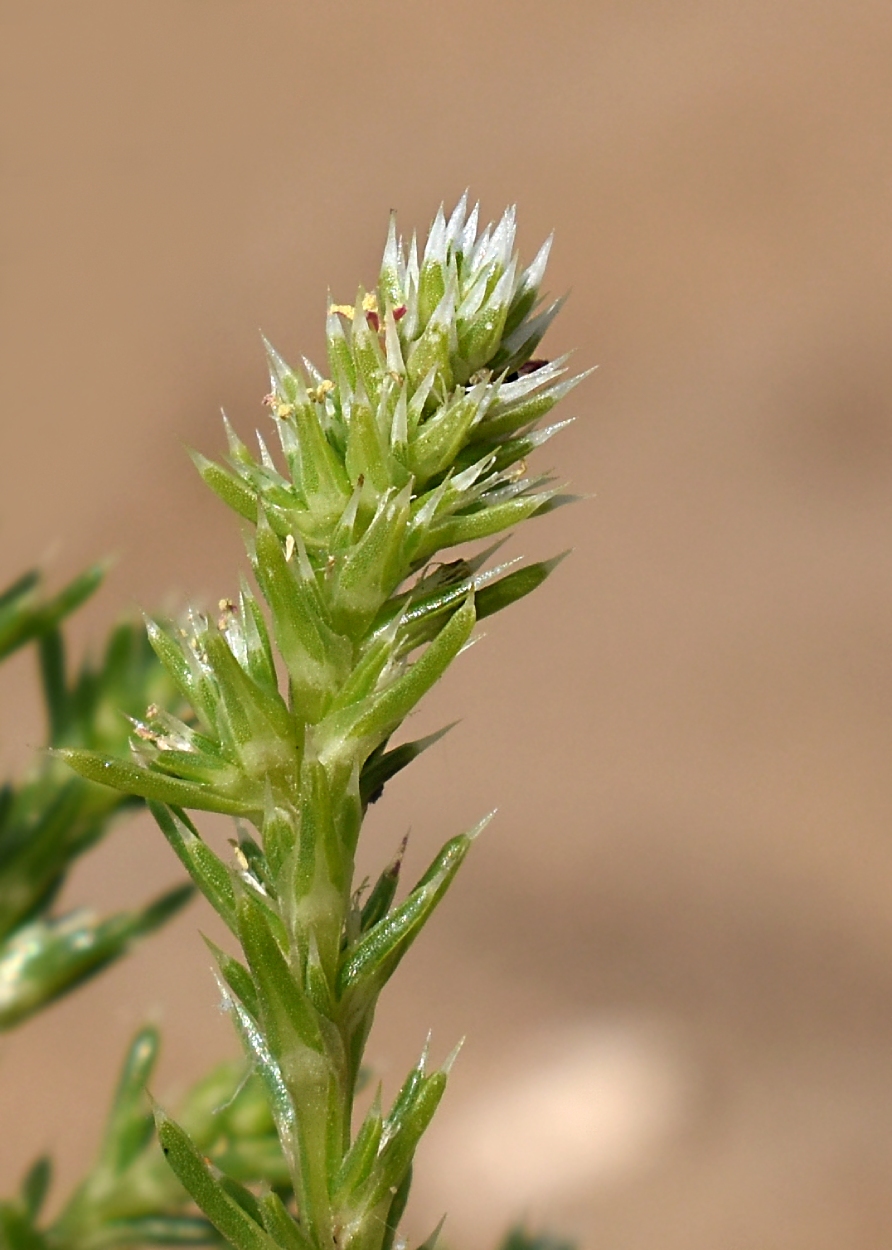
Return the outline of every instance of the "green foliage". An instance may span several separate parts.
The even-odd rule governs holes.
[[[89,1172],[56,1218],[47,1224],[42,1218],[52,1173],[49,1159],[39,1159],[26,1174],[17,1199],[0,1204],[0,1245],[5,1250],[102,1250],[133,1245],[195,1245],[222,1241],[212,1224],[192,1212],[190,1197],[166,1163],[158,1144],[146,1090],[155,1066],[159,1044],[156,1032],[148,1027],[136,1035],[125,1061],[100,1147]],[[279,1202],[290,1199],[289,1177],[272,1119],[257,1078],[248,1076],[240,1064],[220,1064],[188,1093],[178,1113],[203,1168],[225,1171],[231,1185],[262,1184]]]
[[[574,1250],[573,1243],[546,1233],[533,1234],[523,1226],[517,1226],[510,1230],[502,1243],[500,1250]]]
[[[82,573],[52,599],[41,598],[41,577],[37,570],[29,571],[0,593],[0,660],[4,659],[26,643],[46,635],[58,626],[62,619],[83,603],[95,590],[101,582],[104,571],[102,565],[96,565]]]
[[[102,919],[87,909],[56,917],[51,908],[74,860],[106,834],[115,816],[134,801],[75,776],[57,759],[43,755],[20,786],[7,782],[0,790],[0,1030],[11,1027],[123,954],[135,940],[157,928],[189,898],[190,887],[178,887],[142,908]],[[41,598],[39,575],[30,572],[0,596],[0,658],[28,642],[37,642],[48,723],[48,747],[55,749],[75,747],[106,751],[125,750],[130,733],[126,715],[140,713],[148,702],[171,706],[178,694],[139,628],[125,623],[113,630],[99,664],[86,661],[72,679],[67,675],[61,621],[98,587],[103,571],[98,565],[84,573],[52,599]]]
[[[268,344],[271,390],[266,400],[280,448],[274,458],[261,436],[256,457],[226,423],[229,455],[224,466],[195,455],[202,478],[249,527],[248,552],[259,596],[244,582],[237,602],[222,601],[218,621],[193,612],[186,627],[150,620],[148,640],[189,709],[179,716],[153,705],[135,722],[134,760],[92,743],[75,743],[59,752],[81,776],[147,799],[176,854],[237,941],[243,959],[214,948],[224,1000],[268,1099],[296,1203],[293,1207],[247,1188],[232,1171],[208,1158],[186,1123],[158,1112],[158,1134],[173,1170],[211,1223],[239,1250],[389,1250],[407,1197],[415,1150],[443,1094],[451,1061],[430,1070],[424,1054],[385,1116],[377,1099],[354,1132],[354,1099],[363,1051],[382,989],[446,893],[477,831],[451,839],[402,902],[397,901],[400,855],[364,902],[354,883],[354,857],[366,805],[432,740],[389,746],[393,734],[470,641],[477,620],[507,607],[540,585],[557,562],[485,570],[490,551],[435,563],[441,551],[492,537],[562,501],[549,477],[527,473],[526,458],[560,427],[536,430],[535,425],[576,383],[563,358],[551,363],[531,358],[560,304],[537,307],[549,242],[525,269],[514,254],[514,210],[480,233],[464,198],[449,219],[439,212],[422,254],[399,241],[392,221],[376,289],[329,311],[327,377],[308,363],[293,368]],[[184,809],[234,814],[246,821],[228,863],[206,844]]]

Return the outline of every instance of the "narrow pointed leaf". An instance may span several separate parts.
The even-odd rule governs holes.
[[[384,744],[365,761],[360,777],[360,794],[364,805],[376,802],[380,797],[387,782],[452,729],[456,721],[429,735],[400,745],[388,751],[384,749]]]
[[[207,1245],[216,1239],[213,1226],[203,1217],[183,1215],[156,1215],[124,1220],[109,1220],[99,1233],[94,1234],[90,1242],[92,1250],[111,1250],[120,1245],[134,1246],[155,1245],[184,1246]]]
[[[220,975],[228,987],[236,996],[246,1009],[256,1020],[260,1012],[260,1008],[256,985],[249,971],[238,960],[221,949],[210,939],[203,935],[204,940],[215,959]]]
[[[105,1129],[98,1164],[114,1175],[122,1173],[134,1160],[144,1148],[153,1129],[153,1119],[147,1108],[145,1091],[155,1067],[159,1048],[159,1038],[156,1028],[141,1029],[131,1044],[122,1069]]]
[[[203,480],[223,502],[240,516],[255,524],[257,517],[257,493],[239,477],[197,452],[191,452],[192,458]]]
[[[473,598],[469,596],[468,600],[453,616],[437,637],[399,679],[388,689],[371,701],[371,707],[359,716],[347,730],[353,740],[380,740],[390,735],[428,690],[433,686],[468,640],[476,621]]]
[[[392,1250],[399,1225],[405,1211],[410,1193],[412,1181],[412,1168],[410,1164],[394,1194],[385,1221],[385,1231],[380,1250]]]
[[[349,1205],[351,1195],[365,1185],[372,1171],[377,1156],[382,1134],[383,1122],[380,1106],[380,1096],[378,1096],[366,1115],[360,1128],[349,1150],[345,1155],[333,1186],[333,1198],[335,1206]]]
[[[51,1184],[53,1168],[51,1159],[47,1156],[42,1156],[30,1167],[23,1180],[20,1192],[21,1199],[29,1218],[33,1221],[39,1216]]]
[[[417,1145],[430,1123],[445,1092],[447,1077],[441,1070],[426,1077],[412,1106],[403,1118],[399,1129],[381,1150],[377,1170],[378,1178],[368,1204],[374,1206],[403,1182],[411,1165]]]
[[[192,886],[177,887],[141,910],[119,913],[103,920],[83,911],[71,913],[58,919],[35,921],[18,929],[0,948],[0,1031],[17,1024],[43,1006],[71,990],[124,954],[135,941],[156,929],[184,905],[192,895]]]
[[[207,787],[197,785],[91,751],[78,749],[60,749],[54,753],[66,761],[79,775],[127,794],[135,795],[157,803],[237,815],[249,815],[253,809],[250,804],[215,792]]]
[[[528,565],[478,590],[476,596],[477,616],[479,620],[492,615],[524,597],[539,587],[564,559],[568,553],[565,552],[548,560]]]
[[[156,1123],[160,1144],[167,1161],[184,1187],[217,1230],[238,1250],[276,1250],[276,1243],[227,1192],[183,1129],[159,1109],[156,1109]]]
[[[265,1029],[270,1038],[275,1053],[280,1054],[297,1039],[303,1046],[322,1054],[324,1049],[316,1013],[288,966],[259,905],[246,891],[237,903],[238,934],[257,989]]]
[[[422,880],[405,901],[363,936],[346,957],[338,975],[338,992],[340,997],[358,987],[369,987],[369,992],[374,992],[388,979],[447,890],[471,846],[472,839],[467,835],[460,835],[447,843],[432,863]]]
[[[281,1250],[314,1250],[312,1244],[298,1223],[286,1208],[278,1194],[273,1190],[259,1196],[258,1203],[261,1217],[266,1230]]]
[[[237,935],[236,905],[230,870],[200,837],[195,827],[182,810],[151,802],[149,807],[162,832],[199,889],[230,930]]]
[[[395,857],[379,877],[361,911],[360,918],[360,933],[366,933],[388,914],[398,886],[402,861],[408,838],[408,834]]]

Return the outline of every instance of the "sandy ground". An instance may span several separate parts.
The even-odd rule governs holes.
[[[238,531],[196,481],[182,444],[219,451],[221,403],[244,432],[263,419],[260,326],[286,354],[320,356],[326,290],[343,300],[373,278],[390,208],[420,230],[468,185],[491,217],[516,200],[526,254],[554,227],[550,290],[572,294],[549,346],[600,368],[565,406],[579,420],[544,456],[589,500],[528,528],[512,549],[537,556],[572,546],[575,553],[537,597],[494,622],[417,718],[417,727],[463,722],[376,810],[365,853],[375,863],[412,827],[411,866],[498,803],[499,815],[383,1007],[372,1056],[391,1089],[432,1026],[436,1054],[469,1037],[441,1114],[422,1155],[409,1232],[421,1238],[446,1209],[452,1247],[482,1250],[521,1214],[606,1250],[879,1250],[892,1244],[892,359],[892,9],[873,0],[582,3],[466,2],[313,5],[273,0],[6,0],[0,9],[1,574],[47,559],[58,581],[109,550],[119,557],[106,591],[76,625],[81,644],[132,605],[212,601],[232,591],[241,558]],[[0,1187],[8,1190],[36,1151],[51,1147],[68,1184],[93,1148],[118,1056],[140,1021],[161,1020],[167,1041],[158,1092],[174,1091],[234,1047],[195,930],[209,924],[198,905],[132,959],[0,1045]],[[178,877],[171,855],[146,823],[124,829],[75,874],[68,901],[132,902]],[[27,659],[2,674],[2,765],[18,769],[41,737]]]

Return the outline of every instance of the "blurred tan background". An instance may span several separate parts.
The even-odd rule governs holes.
[[[220,451],[220,404],[245,434],[263,420],[264,368],[258,326],[288,355],[320,358],[326,289],[342,300],[373,280],[391,206],[409,231],[470,186],[489,218],[516,200],[525,255],[556,229],[548,288],[572,296],[547,346],[601,368],[564,406],[580,419],[541,458],[593,499],[528,527],[511,550],[537,557],[571,545],[576,552],[538,596],[493,622],[416,719],[419,730],[463,717],[449,738],[390,789],[369,831],[369,862],[388,854],[411,824],[413,869],[444,839],[498,803],[500,813],[383,1007],[372,1055],[391,1090],[432,1026],[436,1056],[468,1034],[447,1100],[422,1154],[409,1232],[420,1239],[447,1208],[450,1246],[482,1250],[520,1214],[606,1250],[868,1250],[892,1245],[892,362],[892,9],[874,0],[699,2],[471,0],[320,4],[280,0],[1,0],[0,13],[1,576],[46,559],[57,582],[107,551],[119,558],[102,598],[76,624],[82,643],[135,604],[209,602],[231,592],[242,560],[238,528],[197,481],[182,444]],[[198,904],[140,953],[0,1046],[0,1187],[7,1192],[31,1156],[51,1147],[69,1183],[90,1154],[125,1039],[147,1016],[163,1023],[167,1045],[156,1091],[168,1097],[234,1046],[195,929],[209,922]],[[75,875],[67,901],[134,902],[178,876],[172,857],[147,823],[123,829]],[[2,674],[2,766],[20,768],[42,732],[27,659]]]

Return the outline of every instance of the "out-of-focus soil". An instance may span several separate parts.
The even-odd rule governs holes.
[[[376,809],[366,851],[371,866],[412,826],[412,870],[443,840],[497,804],[500,812],[383,1006],[372,1056],[391,1090],[432,1026],[434,1055],[469,1037],[438,1121],[421,1155],[409,1233],[422,1238],[446,1209],[451,1246],[482,1250],[517,1215],[613,1250],[879,1250],[892,1243],[892,83],[892,10],[878,2],[466,3],[313,5],[273,0],[8,1],[0,11],[2,350],[0,573],[47,559],[55,581],[110,550],[119,560],[103,595],[76,624],[80,644],[132,606],[214,601],[232,591],[242,558],[238,528],[198,484],[182,445],[221,449],[220,404],[243,432],[264,421],[260,326],[286,356],[321,357],[326,290],[343,300],[373,280],[391,206],[409,231],[470,186],[489,217],[516,200],[526,255],[556,229],[549,289],[572,294],[548,345],[599,369],[564,405],[579,420],[539,456],[588,499],[524,530],[511,554],[575,549],[545,590],[494,622],[416,719],[419,727],[464,720]],[[167,1046],[155,1093],[168,1097],[234,1046],[195,930],[210,923],[198,905],[135,956],[0,1044],[0,1180],[6,1193],[37,1150],[53,1149],[67,1184],[90,1155],[125,1040],[147,1016],[163,1023]],[[166,846],[145,822],[123,829],[76,873],[67,901],[134,902],[179,875]],[[42,737],[27,658],[0,677],[3,767],[19,768]]]

